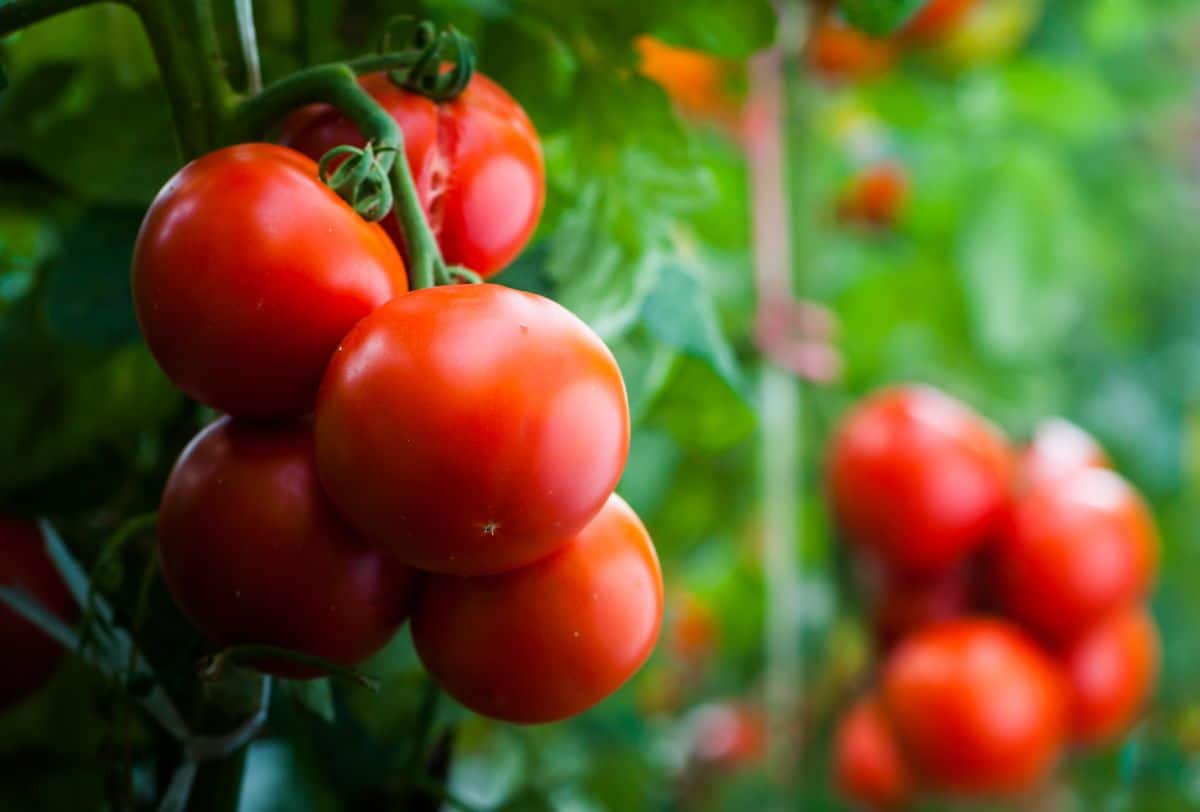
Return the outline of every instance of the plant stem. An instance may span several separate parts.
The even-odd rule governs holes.
[[[240,42],[246,69],[247,91],[250,95],[256,95],[262,90],[262,75],[255,26],[253,0],[235,0],[235,9]]]
[[[287,662],[316,669],[329,675],[346,679],[377,693],[380,687],[378,680],[354,669],[339,665],[318,656],[273,646],[245,644],[226,648],[202,662],[200,670],[203,679],[216,679],[229,665],[253,667],[255,663],[266,661]]]
[[[103,2],[116,2],[120,0],[10,0],[10,2],[0,4],[0,37],[4,36],[43,20],[73,9]]]

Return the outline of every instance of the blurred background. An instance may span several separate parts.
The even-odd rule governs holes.
[[[1200,639],[1194,631],[1200,612],[1200,317],[1200,104],[1200,3],[1184,0],[981,0],[955,28],[933,42],[895,47],[821,29],[807,4],[791,5],[782,22],[769,2],[433,0],[423,4],[361,0],[260,0],[255,6],[265,78],[374,49],[382,20],[403,11],[454,24],[476,39],[482,71],[504,85],[528,111],[545,145],[549,200],[534,243],[498,281],[551,296],[584,317],[614,349],[626,377],[636,429],[621,492],[646,521],[662,559],[669,604],[654,658],[615,696],[572,722],[527,729],[491,722],[444,701],[439,707],[448,809],[844,809],[829,781],[830,728],[868,674],[874,651],[823,503],[822,459],[831,426],[850,402],[891,381],[924,381],[948,390],[1022,439],[1044,415],[1066,416],[1093,433],[1153,505],[1163,538],[1162,579],[1151,603],[1164,639],[1164,669],[1151,711],[1122,743],[1072,756],[1053,785],[1023,806],[1051,810],[1166,810],[1200,808]],[[179,164],[154,60],[134,14],[117,5],[83,8],[0,41],[8,87],[0,96],[0,508],[13,515],[50,514],[167,675],[183,681],[203,646],[153,577],[150,539],[105,545],[124,519],[154,509],[166,472],[187,438],[212,417],[172,389],[142,344],[130,302],[128,272],[133,240],[146,204]],[[420,670],[406,632],[365,670],[385,681],[379,696],[329,680],[276,692],[270,723],[249,751],[242,810],[384,809],[420,705]],[[170,775],[163,738],[123,693],[69,658],[44,692],[0,717],[0,809],[151,808]],[[755,257],[755,223],[768,245],[791,244],[792,267],[773,281]],[[231,4],[216,3],[226,55],[238,54]],[[751,178],[782,180],[783,199]],[[776,143],[782,171],[769,172]]]

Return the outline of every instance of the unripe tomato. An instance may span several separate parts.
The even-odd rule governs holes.
[[[809,62],[815,72],[828,81],[844,81],[870,78],[886,72],[895,61],[896,51],[895,45],[886,39],[874,38],[833,18],[825,18],[815,24],[811,32],[808,47]]]
[[[419,198],[446,262],[470,268],[485,276],[495,274],[516,257],[532,236],[544,205],[545,179],[540,139],[523,109],[498,85],[477,72],[461,95],[451,101],[439,103],[399,87],[382,72],[360,76],[360,85],[397,121],[403,132],[406,156],[416,184]],[[365,140],[355,125],[330,105],[320,104],[302,108],[283,123],[280,141],[317,160],[333,147],[345,144],[364,146]],[[396,218],[390,214],[381,221],[399,247],[405,246]]]
[[[340,340],[356,321],[407,288],[404,265],[381,227],[366,222],[317,178],[317,164],[295,151],[269,144],[244,144],[211,152],[185,166],[164,186],[148,210],[137,239],[132,268],[133,296],[137,317],[150,350],[173,383],[190,396],[219,410],[246,417],[300,415],[311,409],[326,363]]]
[[[648,35],[641,35],[633,43],[640,57],[640,73],[661,85],[683,113],[699,118],[708,118],[728,122],[737,117],[738,105],[728,85],[731,67],[727,62],[700,51],[670,45]]]
[[[1103,449],[1087,432],[1070,422],[1060,418],[1050,418],[1040,422],[1036,427],[1032,438],[1019,455],[1017,481],[1021,487],[1029,487],[1048,480],[1070,475],[1083,468],[1109,468],[1109,461]]]
[[[1076,740],[1089,744],[1100,744],[1113,741],[1130,728],[1143,708],[1156,682],[1160,660],[1160,643],[1153,617],[1142,607],[1131,607],[1119,611],[1087,631],[1065,650],[1065,663],[1073,701],[1073,732]]]
[[[613,494],[598,515],[558,551],[525,568],[484,577],[428,576],[414,609],[412,630],[415,647],[427,671],[451,696],[470,709],[490,717],[520,724],[547,723],[576,715],[598,703],[622,685],[650,655],[660,630],[663,608],[663,583],[656,553],[643,524],[623,500]]]
[[[873,627],[882,649],[888,651],[911,633],[930,624],[955,618],[969,613],[974,608],[972,575],[966,567],[958,567],[947,572],[924,578],[916,579],[893,573],[884,572],[870,591],[875,596],[872,608]]]
[[[210,639],[221,646],[258,643],[315,655],[340,664],[353,666],[384,647],[407,617],[414,580],[413,572],[363,542],[336,514],[317,481],[310,427],[304,422],[279,425],[245,423],[225,417],[208,426],[193,439],[176,463],[164,490],[158,521],[159,554],[165,581],[185,615]],[[269,673],[302,678],[319,675],[314,669],[285,663],[263,663],[258,666]]]
[[[1001,621],[969,617],[928,627],[902,643],[887,660],[882,677],[882,702],[898,744],[916,775],[934,790],[959,794],[1014,795],[1035,787],[1058,761],[1068,736],[1069,699],[1063,675],[1054,662],[1017,628]]]
[[[315,420],[318,465],[323,484],[342,514],[372,541],[407,564],[428,571],[465,575],[496,573],[530,564],[564,543],[599,511],[618,481],[629,449],[629,414],[622,377],[612,354],[583,322],[550,299],[485,283],[424,289],[398,298],[358,323],[333,357],[318,398]]]
[[[22,590],[53,614],[68,622],[75,618],[77,610],[69,591],[47,553],[40,530],[31,522],[0,518],[0,586]],[[49,680],[63,652],[59,644],[4,603],[0,603],[0,647],[4,652],[4,664],[0,671],[0,710],[14,705],[26,698]]]
[[[842,420],[829,451],[828,478],[836,521],[849,542],[875,554],[900,574],[933,574],[948,569],[998,531],[1006,503],[1011,459],[1004,439],[997,429],[957,400],[929,387],[908,385],[885,389],[865,399]]]
[[[943,39],[962,23],[967,15],[977,4],[978,0],[929,0],[904,28],[903,32],[904,38],[929,43]]]
[[[837,212],[840,220],[846,223],[854,223],[877,229],[887,229],[895,224],[907,199],[909,186],[907,172],[902,166],[894,162],[883,162],[870,167],[854,178],[843,192],[839,200]]]
[[[914,791],[909,773],[876,697],[868,696],[857,701],[838,723],[835,734],[833,758],[834,780],[839,790],[846,799],[867,809],[876,810],[901,809]]]
[[[1030,489],[1016,500],[1005,532],[993,550],[997,596],[1002,609],[1043,636],[1058,641],[1070,640],[1120,607],[1140,599],[1149,589],[1157,567],[1158,541],[1151,514],[1136,490],[1114,472],[1090,467],[1065,478],[1053,479]]]
[[[696,711],[691,723],[691,739],[690,756],[695,764],[703,767],[734,771],[756,765],[764,759],[766,748],[766,720],[761,710],[748,703],[727,701],[707,704]]]

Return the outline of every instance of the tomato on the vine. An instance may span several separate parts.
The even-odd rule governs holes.
[[[833,756],[834,780],[839,790],[846,799],[871,810],[889,810],[902,808],[913,792],[912,780],[876,696],[867,696],[858,700],[839,721],[835,733]]]
[[[1122,606],[1140,599],[1151,585],[1157,566],[1158,544],[1152,516],[1137,491],[1118,475],[1106,469],[1086,468],[1066,477],[1041,482],[1017,498],[1005,530],[993,551],[998,602],[1005,611],[1040,634],[1055,641],[1068,641]]]
[[[1158,634],[1153,618],[1143,607],[1135,606],[1119,611],[1087,631],[1066,649],[1064,659],[1073,701],[1073,732],[1076,740],[1090,744],[1099,744],[1111,741],[1127,731],[1143,708],[1156,682],[1161,654]]]
[[[65,621],[72,621],[77,613],[77,608],[66,586],[45,549],[42,533],[32,522],[0,517],[0,587],[16,588],[26,593],[47,610]],[[0,602],[0,647],[4,652],[4,666],[0,671],[0,709],[14,705],[29,696],[49,680],[63,652],[61,645],[6,605]]]
[[[415,574],[362,541],[336,514],[317,481],[310,427],[307,423],[269,424],[242,422],[225,416],[200,432],[182,453],[164,489],[158,520],[159,553],[164,577],[181,610],[206,636],[219,645],[254,644],[278,647],[314,655],[342,665],[355,665],[386,645],[407,617]],[[319,672],[304,665],[271,661],[256,664],[263,670],[285,676],[308,678]]]
[[[1092,436],[1074,424],[1061,418],[1048,418],[1037,425],[1029,442],[1021,451],[1018,460],[1017,482],[1022,487],[1029,487],[1047,480],[1068,476],[1084,468],[1109,468],[1109,461],[1103,449]]]
[[[815,24],[810,34],[808,53],[811,66],[820,76],[829,81],[839,81],[869,78],[886,72],[896,59],[896,46],[888,40],[872,37],[833,18],[826,17]]]
[[[753,766],[764,759],[766,748],[766,719],[761,709],[745,701],[724,701],[706,704],[696,711],[691,721],[689,757],[701,768],[715,768],[732,771]]]
[[[360,85],[397,121],[403,132],[405,152],[416,185],[419,199],[447,264],[466,266],[486,277],[496,273],[515,258],[532,236],[544,205],[545,178],[541,144],[535,129],[520,105],[495,82],[476,72],[463,92],[452,101],[436,102],[397,85],[383,72],[360,76]],[[345,144],[361,146],[366,142],[356,126],[330,105],[320,104],[299,109],[283,123],[280,142],[317,159],[334,147]],[[403,248],[404,242],[395,217],[390,214],[382,220],[392,238]]]
[[[489,284],[427,288],[399,297],[359,322],[332,358],[314,412],[317,457],[322,483],[342,514],[373,543],[418,569],[461,575],[491,574],[530,564],[563,544],[599,511],[619,480],[628,450],[630,426],[624,383],[615,359],[596,334],[566,309],[544,297]]]
[[[650,655],[659,632],[663,610],[663,582],[657,556],[643,524],[623,500],[614,493],[597,516],[558,551],[529,566],[502,574],[470,578],[433,574],[426,579],[413,612],[412,629],[416,649],[427,671],[449,694],[470,709],[490,717],[523,724],[551,722],[579,714],[608,696],[627,680]]]
[[[977,4],[979,0],[929,0],[904,28],[903,35],[907,38],[925,43],[935,42],[944,38],[959,26]]]
[[[843,419],[832,442],[827,466],[835,519],[848,541],[877,555],[884,563],[901,573],[932,574],[949,568],[988,539],[1000,527],[1006,503],[1011,464],[1007,443],[997,429],[957,400],[929,387],[911,385],[888,388],[865,399]]]
[[[929,787],[941,791],[981,794],[1015,794],[1035,787],[1058,761],[1067,739],[1069,724],[1069,698],[1063,674],[1055,662],[1018,628],[998,620],[967,618],[927,627],[902,643],[886,661],[882,679],[882,697],[885,713],[908,764]]]
[[[896,162],[889,161],[870,166],[852,179],[839,198],[837,210],[838,218],[844,223],[854,223],[877,229],[886,229],[895,224],[908,197],[909,184],[906,169]]]
[[[338,343],[356,321],[407,288],[404,266],[396,249],[379,226],[367,222],[317,178],[317,165],[298,152],[270,144],[244,144],[214,151],[188,164],[168,181],[149,208],[137,238],[132,269],[133,300],[148,347],[173,383],[190,396],[224,412],[255,418],[304,414],[311,409],[326,363]]]

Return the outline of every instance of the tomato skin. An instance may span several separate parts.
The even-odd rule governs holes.
[[[925,43],[932,43],[944,38],[957,28],[967,15],[977,4],[978,0],[929,0],[905,27],[903,31],[904,38]]]
[[[1064,659],[1073,698],[1073,733],[1076,740],[1085,744],[1096,745],[1114,741],[1130,729],[1156,684],[1161,656],[1161,645],[1153,617],[1142,607],[1136,606],[1121,610],[1087,631],[1065,650]]]
[[[766,750],[766,720],[760,709],[746,702],[722,701],[707,704],[697,710],[692,720],[690,756],[696,764],[734,772],[763,762]]]
[[[663,609],[663,583],[657,556],[643,524],[623,500],[614,494],[597,516],[558,551],[523,569],[483,577],[429,576],[419,596],[412,622],[414,644],[427,671],[447,692],[465,706],[485,716],[521,724],[547,723],[576,715],[595,705],[622,685],[648,659],[660,631]]]
[[[182,611],[210,640],[223,647],[238,644],[270,645],[312,654],[346,666],[357,664],[386,645],[408,615],[415,574],[369,546],[342,522],[321,490],[316,472],[309,424],[251,424],[223,417],[201,431],[183,452],[166,483],[160,508],[158,526],[159,555],[165,580]],[[262,663],[257,667],[269,673],[300,678],[319,676],[317,670],[286,663]]]
[[[490,574],[526,566],[562,545],[600,510],[620,477],[629,446],[629,414],[621,371],[603,342],[579,319],[550,299],[485,283],[425,289],[398,298],[359,323],[334,355],[320,392],[315,417],[317,457],[322,483],[342,514],[372,542],[417,569],[459,575]]]
[[[150,349],[171,381],[188,395],[219,410],[245,417],[274,417],[303,414],[310,410],[327,360],[353,323],[408,287],[401,258],[380,227],[366,222],[317,178],[317,165],[297,152],[270,144],[243,144],[214,151],[186,165],[164,186],[149,209],[138,234],[132,269],[133,297],[138,320]]]
[[[834,82],[865,79],[885,73],[895,61],[896,51],[894,44],[885,39],[874,38],[835,19],[825,18],[815,24],[811,33],[808,48],[809,63],[815,72],[827,81]]]
[[[868,809],[877,810],[901,809],[913,793],[911,777],[876,697],[866,696],[857,701],[839,721],[835,734],[833,764],[835,783],[845,798]]]
[[[383,72],[360,76],[360,84],[397,122],[403,131],[406,155],[417,186],[418,196],[447,263],[469,267],[486,277],[498,272],[518,255],[533,234],[545,203],[545,175],[540,139],[524,111],[498,84],[476,72],[460,97],[440,104],[396,86]],[[284,122],[279,140],[317,160],[329,150],[343,144],[363,145],[365,140],[355,125],[329,105],[315,105],[300,109]],[[382,222],[398,247],[405,243],[395,218],[390,213]]]
[[[0,518],[0,586],[20,588],[45,608],[65,621],[72,622],[77,615],[77,608],[66,586],[46,551],[41,532],[34,523],[15,519]],[[36,691],[50,679],[64,651],[60,645],[5,604],[0,603],[0,645],[5,653],[4,666],[0,671],[0,710],[16,705]]]
[[[1015,500],[1008,526],[994,549],[996,591],[1000,605],[1010,615],[1052,641],[1068,641],[1120,607],[1141,598],[1148,591],[1157,569],[1158,544],[1152,516],[1136,490],[1111,470],[1091,468],[1035,486]]]
[[[903,642],[886,661],[882,681],[883,708],[901,749],[916,775],[934,790],[975,795],[1012,795],[1034,788],[1057,763],[1068,737],[1069,709],[1065,679],[1058,666],[1023,633],[1007,622],[978,618],[965,618],[928,627]]]
[[[842,222],[859,224],[876,229],[887,229],[895,224],[908,197],[909,185],[907,172],[902,166],[894,162],[884,162],[870,167],[854,178],[843,192],[838,204],[838,217]]]
[[[1059,418],[1048,418],[1038,424],[1030,441],[1021,452],[1018,461],[1017,481],[1021,487],[1030,487],[1048,480],[1068,476],[1081,469],[1110,467],[1109,460],[1103,449],[1092,436],[1071,422]]]
[[[930,387],[907,385],[883,389],[862,401],[842,420],[830,447],[827,472],[834,514],[845,537],[851,543],[875,555],[895,571],[916,577],[932,575],[950,568],[998,530],[1004,516],[1011,465],[1010,455],[1000,431],[961,403]]]

